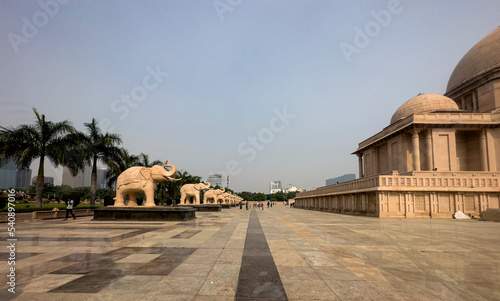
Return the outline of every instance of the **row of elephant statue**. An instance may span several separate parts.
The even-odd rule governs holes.
[[[129,168],[120,174],[117,179],[116,195],[114,206],[119,207],[131,207],[138,206],[137,201],[137,194],[142,190],[145,195],[145,200],[143,206],[148,207],[155,207],[154,196],[154,191],[159,182],[171,180],[176,181],[181,180],[174,178],[177,173],[177,169],[175,165],[169,164],[166,160],[163,167],[158,165],[151,167],[138,166]],[[186,205],[191,204],[196,205],[200,205],[200,192],[207,190],[204,194],[203,204],[238,203],[243,199],[224,190],[226,189],[216,189],[210,188],[210,183],[204,181],[203,183],[193,184],[185,184],[180,188],[181,196],[180,205]],[[128,196],[128,203],[126,204],[126,196]]]
[[[242,198],[229,192],[225,192],[224,188],[220,189],[216,189],[210,188],[210,183],[205,181],[203,183],[193,184],[186,184],[182,186],[180,190],[181,194],[180,204],[183,205],[193,204],[194,205],[200,205],[200,192],[207,190],[204,194],[203,200],[203,204],[237,203],[243,200]]]

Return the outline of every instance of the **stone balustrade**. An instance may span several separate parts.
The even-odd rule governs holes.
[[[18,222],[27,221],[31,221],[39,219],[43,220],[44,219],[49,219],[66,218],[66,210],[61,210],[57,211],[37,211],[21,213],[15,213],[15,221]],[[87,216],[93,216],[93,210],[87,209],[77,209],[72,211],[76,217]],[[0,215],[0,223],[8,222],[8,213],[3,211]]]
[[[455,211],[461,210],[472,216],[479,216],[481,212],[490,208],[495,209],[500,207],[500,173],[496,172],[431,172],[413,172],[403,175],[394,172],[388,175],[379,175],[323,187],[298,194],[295,199],[295,208],[329,211],[348,214],[357,214],[381,217],[427,217],[450,218]]]

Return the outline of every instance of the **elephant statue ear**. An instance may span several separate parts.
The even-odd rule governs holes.
[[[144,179],[149,180],[152,178],[152,171],[148,168],[142,168],[140,171],[141,175]]]

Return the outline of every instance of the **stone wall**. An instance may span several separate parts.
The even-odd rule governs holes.
[[[382,175],[365,178],[319,188],[315,190],[298,194],[295,200],[295,208],[326,211],[338,213],[383,217],[428,218],[453,218],[453,214],[459,210],[470,216],[479,218],[481,212],[490,209],[500,209],[500,173],[484,172],[413,172],[403,175],[394,172],[390,175]]]

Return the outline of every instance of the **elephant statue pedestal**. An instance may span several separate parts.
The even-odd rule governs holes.
[[[222,207],[221,205],[209,204],[204,204],[202,205],[180,205],[176,207],[178,207],[193,208],[201,212],[218,212],[222,211]]]
[[[191,207],[144,207],[140,206],[136,207],[121,207],[109,206],[107,207],[101,207],[94,209],[94,220],[102,221],[103,220],[110,221],[108,220],[126,221],[124,220],[141,221],[185,221],[197,218],[196,217],[195,212],[198,210]]]

